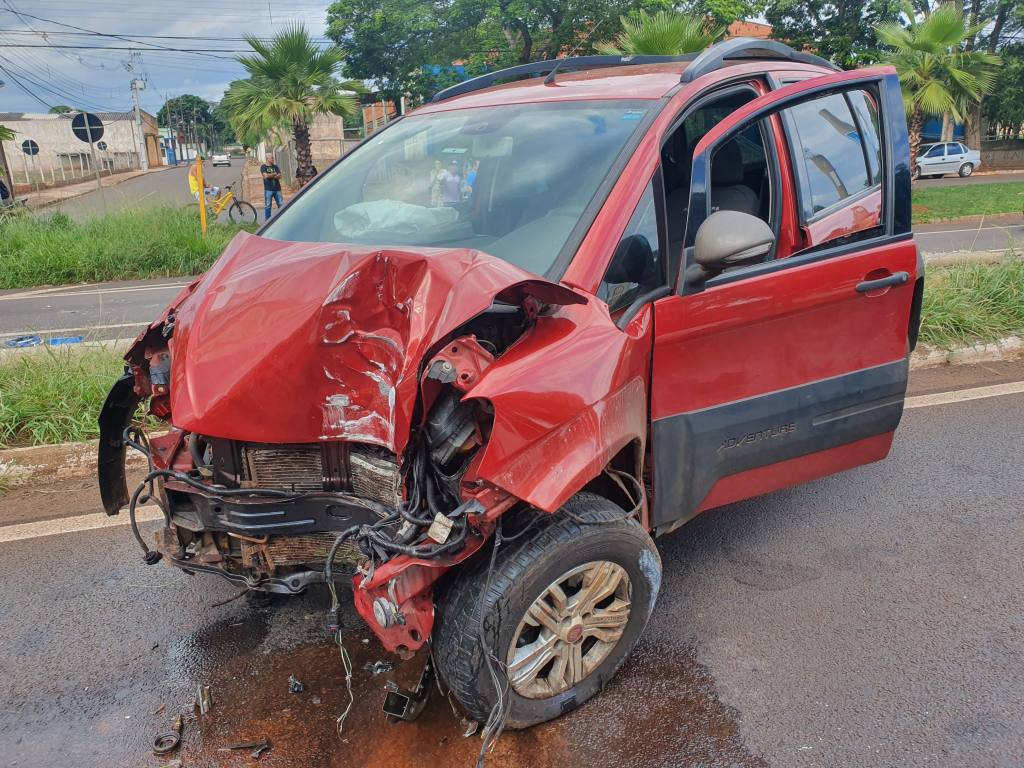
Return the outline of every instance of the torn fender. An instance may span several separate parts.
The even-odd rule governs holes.
[[[562,306],[554,316],[537,318],[536,326],[484,372],[479,383],[468,391],[466,396],[485,399],[494,407],[494,420],[490,438],[473,470],[477,479],[485,480],[543,510],[553,512],[601,471],[620,450],[636,440],[644,447],[648,429],[647,399],[653,322],[647,307],[623,331],[616,328],[603,302],[591,301],[586,305]]]
[[[186,430],[245,442],[304,443],[335,439],[377,444],[399,455],[407,442],[418,391],[417,367],[431,347],[498,299],[513,301],[529,295],[547,304],[585,304],[587,297],[486,254],[468,249],[389,248],[275,241],[241,233],[189,294],[180,300],[174,315],[170,399],[174,425]]]

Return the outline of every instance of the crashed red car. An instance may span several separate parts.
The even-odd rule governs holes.
[[[631,651],[654,608],[662,567],[652,536],[668,533],[705,510],[886,457],[902,412],[910,352],[916,339],[924,272],[910,230],[910,170],[905,118],[896,73],[888,67],[842,72],[822,60],[772,42],[737,39],[688,57],[588,57],[526,65],[462,83],[372,137],[313,182],[256,235],[239,234],[208,272],[186,288],[137,340],[101,414],[100,483],[109,514],[149,498],[163,508],[165,523],[151,543],[135,531],[149,563],[162,558],[189,572],[215,574],[253,590],[295,594],[316,583],[350,582],[356,609],[388,650],[407,655],[429,642],[440,677],[470,717],[524,727],[567,712],[599,691]],[[141,449],[152,463],[146,482],[129,495],[124,472],[125,446]],[[168,425],[167,433],[147,439],[131,421],[139,406]]]

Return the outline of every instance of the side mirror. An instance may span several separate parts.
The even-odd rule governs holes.
[[[737,211],[721,210],[708,216],[698,229],[694,244],[694,260],[708,277],[716,275],[728,267],[759,261],[770,252],[775,240],[772,230],[765,222],[755,216]]]

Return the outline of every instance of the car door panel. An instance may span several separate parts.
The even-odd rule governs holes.
[[[864,242],[810,249],[784,259],[724,273],[697,292],[680,291],[655,303],[655,334],[651,400],[654,500],[651,523],[665,531],[704,509],[885,457],[901,416],[907,380],[908,330],[915,287],[920,271],[918,253],[909,232],[909,172],[905,125],[892,127],[885,121],[904,120],[896,76],[888,70],[823,76],[784,88],[739,109],[709,133],[695,151],[690,210],[701,210],[703,157],[735,129],[793,101],[844,83],[873,83],[886,98],[882,124],[891,169],[884,178],[885,186],[905,185],[906,205],[891,190],[865,195],[829,215],[837,220],[818,235],[823,239],[864,216],[858,205],[872,216],[886,215],[883,233]]]

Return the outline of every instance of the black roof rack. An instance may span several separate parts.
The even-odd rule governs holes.
[[[821,57],[796,50],[784,44],[771,40],[740,37],[730,39],[713,45],[702,52],[684,71],[681,78],[681,83],[688,83],[707,73],[717,70],[727,61],[769,59],[776,59],[821,66],[837,71],[841,71],[840,67]]]
[[[799,51],[777,41],[740,37],[714,44],[699,54],[689,54],[677,56],[645,55],[628,56],[594,55],[567,58],[528,63],[484,74],[441,90],[432,97],[432,102],[437,102],[490,87],[500,81],[529,76],[549,75],[556,70],[560,73],[573,70],[663,63],[690,62],[682,74],[681,83],[688,83],[705,74],[718,69],[728,61],[744,60],[775,59],[817,65],[840,71],[840,67],[819,56]]]
[[[678,56],[642,55],[631,56],[593,55],[534,62],[528,63],[484,74],[449,87],[438,92],[432,98],[433,103],[489,87],[499,81],[521,77],[547,75],[556,69],[559,73],[582,69],[694,61],[699,57],[696,53]]]

